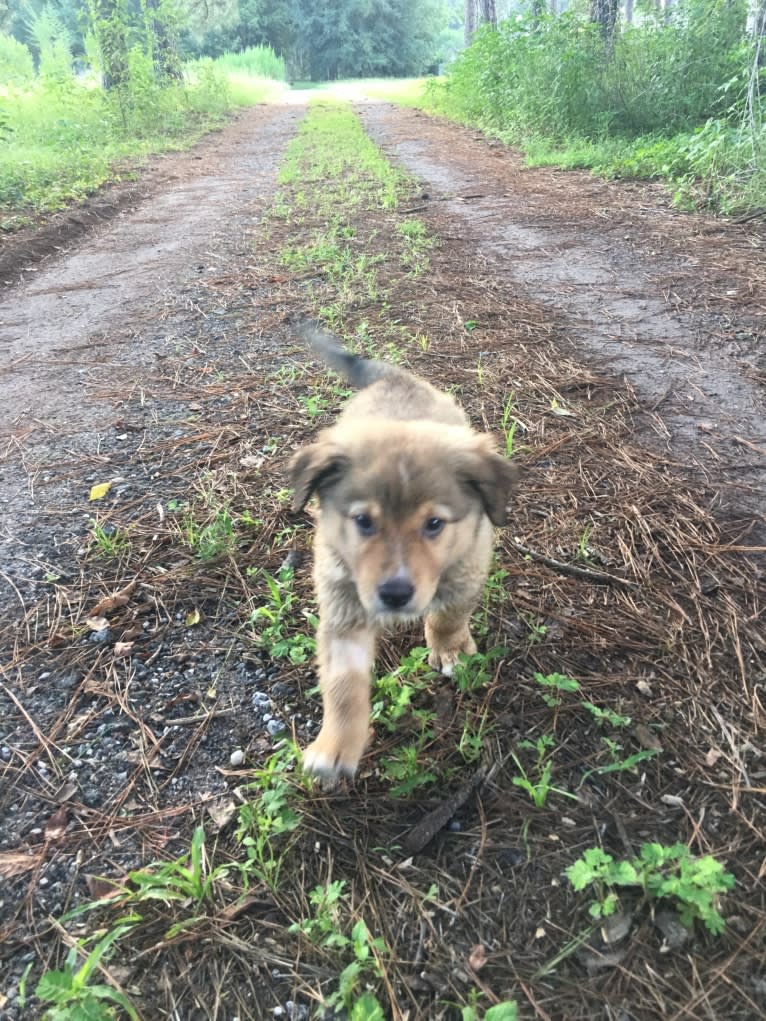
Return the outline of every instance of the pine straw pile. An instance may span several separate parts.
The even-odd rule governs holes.
[[[488,604],[479,614],[484,647],[493,650],[483,687],[462,691],[434,677],[418,692],[416,707],[434,714],[422,766],[437,779],[397,798],[382,763],[416,738],[420,724],[410,712],[394,732],[379,727],[357,782],[333,793],[305,787],[296,773],[282,776],[300,824],[279,837],[279,880],[242,887],[232,871],[203,906],[142,904],[143,923],[123,938],[106,970],[147,1017],[266,1017],[287,999],[313,1008],[335,990],[350,949],[321,945],[289,927],[313,917],[312,889],[344,882],[334,924],[346,934],[358,918],[386,945],[366,977],[391,1018],[454,1018],[474,994],[484,1006],[514,998],[523,1018],[754,1019],[763,1000],[765,823],[763,806],[764,642],[756,556],[749,552],[748,523],[715,520],[715,494],[663,450],[662,420],[641,408],[630,388],[567,359],[565,327],[536,304],[507,292],[460,240],[436,246],[419,276],[402,272],[395,227],[402,214],[359,211],[354,222],[359,248],[379,256],[379,294],[347,293],[342,314],[343,332],[400,350],[413,370],[458,395],[475,424],[507,442],[500,424],[516,422],[512,454],[526,468],[510,527],[501,534]],[[206,823],[210,865],[242,861],[245,854],[222,807],[275,747],[252,722],[250,669],[263,670],[257,685],[269,691],[277,681],[296,693],[272,698],[302,744],[319,712],[312,668],[269,659],[251,614],[269,597],[263,570],[275,575],[291,550],[298,598],[289,633],[310,629],[299,610],[310,606],[310,518],[292,519],[282,492],[288,454],[332,417],[332,381],[290,339],[290,318],[332,304],[338,292],[320,271],[288,273],[273,253],[311,237],[311,215],[300,226],[274,218],[248,272],[216,281],[196,297],[201,310],[223,306],[246,322],[248,342],[204,344],[207,319],[195,323],[206,372],[194,355],[166,365],[139,395],[121,393],[127,420],[161,406],[162,418],[129,457],[136,499],[112,502],[100,523],[131,539],[108,560],[95,540],[75,575],[4,631],[6,730],[16,742],[4,773],[3,811],[36,805],[49,822],[13,850],[28,859],[8,881],[19,906],[6,931],[12,951],[31,945],[51,967],[73,937],[45,915],[101,893],[84,873],[120,876],[138,863],[183,852],[195,818]],[[622,929],[591,927],[587,895],[575,893],[563,873],[588,847],[631,859],[645,842],[686,843],[694,855],[713,854],[736,875],[736,887],[720,904],[728,925],[723,936],[677,930],[657,906],[632,893],[623,901]],[[105,718],[131,728],[133,755],[95,805],[76,791],[53,813],[68,768],[60,749],[76,747]],[[551,735],[552,791],[540,808],[514,780],[536,760],[520,742]],[[51,672],[77,671],[75,687],[48,704],[27,689],[44,662]],[[103,609],[113,637],[104,645],[82,640],[82,631],[104,593],[127,592],[124,604]],[[66,888],[56,906],[41,900],[35,885],[50,862],[68,865]],[[385,638],[380,669],[394,669],[420,637],[415,631]],[[576,677],[582,689],[545,701],[536,674]],[[460,754],[461,735],[484,720],[480,752]],[[199,536],[211,525],[225,532],[221,547],[201,557]],[[584,702],[631,719],[610,729]],[[424,220],[436,237],[450,235],[450,222],[428,212]],[[245,768],[224,767],[237,738],[246,752]],[[305,401],[319,393],[328,404],[307,415]],[[157,513],[156,472],[160,471],[165,511]],[[195,678],[177,681],[188,663],[198,666]],[[633,768],[602,768],[637,755]],[[166,939],[169,920],[185,923]],[[222,506],[234,524],[227,539]],[[109,925],[109,907],[92,916]]]

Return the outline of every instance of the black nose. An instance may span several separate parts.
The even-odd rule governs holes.
[[[415,591],[414,587],[408,579],[393,578],[379,585],[378,594],[380,599],[384,606],[391,609],[399,609],[405,606],[409,602]]]

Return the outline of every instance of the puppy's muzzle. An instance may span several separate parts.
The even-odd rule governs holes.
[[[378,599],[383,609],[391,611],[401,611],[406,609],[415,592],[415,587],[408,578],[393,577],[380,584],[377,591]]]

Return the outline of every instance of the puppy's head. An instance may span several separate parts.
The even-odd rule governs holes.
[[[461,563],[469,572],[480,531],[487,528],[486,518],[496,525],[506,524],[506,509],[517,474],[515,467],[495,451],[488,436],[474,434],[467,429],[421,421],[396,422],[384,420],[336,427],[321,434],[317,442],[298,451],[290,465],[291,482],[295,492],[294,509],[301,509],[314,493],[320,500],[319,542],[328,545],[355,586],[360,600],[370,620],[404,619],[421,616],[438,592],[440,580],[449,569]]]

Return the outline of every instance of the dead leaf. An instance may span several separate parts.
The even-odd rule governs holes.
[[[652,697],[653,693],[651,685],[646,681],[642,679],[637,682],[636,685],[637,690],[643,695],[647,697]]]
[[[468,965],[474,972],[478,972],[487,964],[487,955],[486,948],[481,944],[475,944],[472,949],[468,959]]]
[[[661,796],[660,799],[662,803],[671,807],[684,807],[684,803],[682,798],[678,796],[666,794]]]
[[[136,588],[137,582],[133,581],[129,585],[110,596],[105,597],[95,606],[91,612],[91,617],[95,618],[100,617],[126,605],[129,601],[132,594]]]
[[[206,698],[214,701],[217,697],[217,690],[215,686],[212,686],[207,689]]]
[[[705,758],[705,764],[709,767],[713,767],[722,756],[723,752],[719,749],[715,747],[711,747]]]
[[[28,871],[34,870],[39,865],[43,858],[43,853],[39,852],[35,854],[31,854],[17,851],[10,851],[6,852],[0,852],[0,876],[7,878],[12,878]]]
[[[108,493],[112,486],[112,481],[107,482],[95,485],[90,489],[89,500],[92,501],[100,500]]]
[[[65,832],[68,820],[68,813],[66,807],[63,806],[50,816],[45,825],[44,834],[46,841],[55,841],[60,839]]]
[[[108,620],[102,616],[97,617],[90,617],[86,619],[86,625],[91,631],[98,632],[107,629],[109,625]]]
[[[79,789],[77,784],[71,781],[69,781],[64,784],[54,796],[55,800],[58,804],[61,804],[72,799]]]
[[[134,643],[133,641],[121,641],[114,644],[114,658],[123,658],[130,655],[132,651]]]
[[[660,753],[663,751],[663,746],[658,738],[648,727],[643,724],[637,724],[634,731],[636,737],[640,744],[646,749],[654,750]]]
[[[239,459],[240,466],[247,468],[258,468],[262,466],[265,459],[264,455],[247,455]]]
[[[217,800],[207,806],[207,810],[210,817],[214,823],[217,831],[223,830],[232,820],[236,814],[238,809],[236,803],[232,800]]]
[[[186,625],[190,627],[199,624],[201,618],[199,610],[195,607],[193,610],[188,612],[185,619]]]
[[[107,879],[102,877],[86,874],[85,879],[90,895],[93,900],[104,900],[113,899],[125,893],[125,889],[126,879]]]

